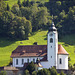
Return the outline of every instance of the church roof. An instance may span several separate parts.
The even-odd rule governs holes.
[[[12,52],[11,56],[12,58],[15,57],[45,57],[40,61],[46,61],[47,59],[47,45],[25,45],[23,46],[19,46]],[[58,54],[68,54],[64,48],[63,49],[62,45],[58,45]]]
[[[57,31],[56,27],[55,26],[53,21],[50,27],[48,32],[53,31]]]
[[[64,49],[62,45],[58,45],[58,54],[68,54],[66,50]]]

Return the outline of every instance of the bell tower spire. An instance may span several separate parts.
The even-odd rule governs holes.
[[[52,17],[52,23],[49,29],[47,39],[47,56],[48,58],[47,59],[50,64],[50,68],[54,66],[55,67],[57,68],[57,60],[58,46],[58,35],[57,30],[54,24],[53,19],[53,14]]]

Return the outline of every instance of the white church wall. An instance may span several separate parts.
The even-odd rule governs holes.
[[[23,64],[22,63],[22,59],[24,59],[24,63],[28,63],[28,61],[27,61],[29,58],[29,62],[33,61],[33,59],[34,59],[36,63],[37,58],[41,59],[40,60],[44,57],[21,57],[23,58],[13,58],[13,67],[23,67],[25,65]],[[16,60],[18,59],[18,64],[16,66]]]
[[[68,70],[68,55],[58,55],[58,60],[57,58],[58,62],[57,65],[57,69],[64,69]],[[61,65],[60,62],[60,58],[61,60]]]
[[[43,61],[39,63],[44,67],[42,68],[48,68],[46,69],[51,68],[50,65],[51,64],[47,61]]]
[[[48,39],[47,37],[48,41],[47,45],[48,44],[47,46],[48,52],[47,51],[48,55],[48,59],[47,57],[48,62],[50,62],[50,66],[49,64],[50,67],[55,66],[57,66],[57,58],[58,46],[58,36],[57,31],[53,31],[53,32],[48,33]],[[53,38],[53,43],[50,43],[50,38]],[[50,34],[53,34],[51,37]]]

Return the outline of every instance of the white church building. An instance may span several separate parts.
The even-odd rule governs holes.
[[[49,29],[47,36],[47,45],[27,45],[19,46],[12,52],[11,56],[13,60],[13,67],[23,67],[25,63],[28,63],[32,61],[36,63],[37,58],[41,59],[40,60],[40,64],[42,65],[42,68],[50,68],[54,66],[55,67],[57,68],[55,69],[61,69],[68,70],[68,55],[69,55],[66,51],[62,46],[62,45],[59,44],[58,46],[58,33],[56,28],[55,27],[54,23],[52,21],[52,24],[50,28]]]

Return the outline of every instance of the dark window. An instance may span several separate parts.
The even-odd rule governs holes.
[[[52,56],[51,57],[52,59]]]
[[[60,57],[60,64],[62,64],[62,59]]]
[[[52,46],[51,47],[52,49]]]
[[[27,59],[28,64],[29,63],[29,59]]]
[[[53,39],[51,37],[50,39],[50,43],[53,43]]]
[[[16,65],[18,65],[18,59],[16,59]]]
[[[22,59],[22,64],[24,64],[24,59]]]
[[[35,59],[33,59],[33,62],[35,62]]]

